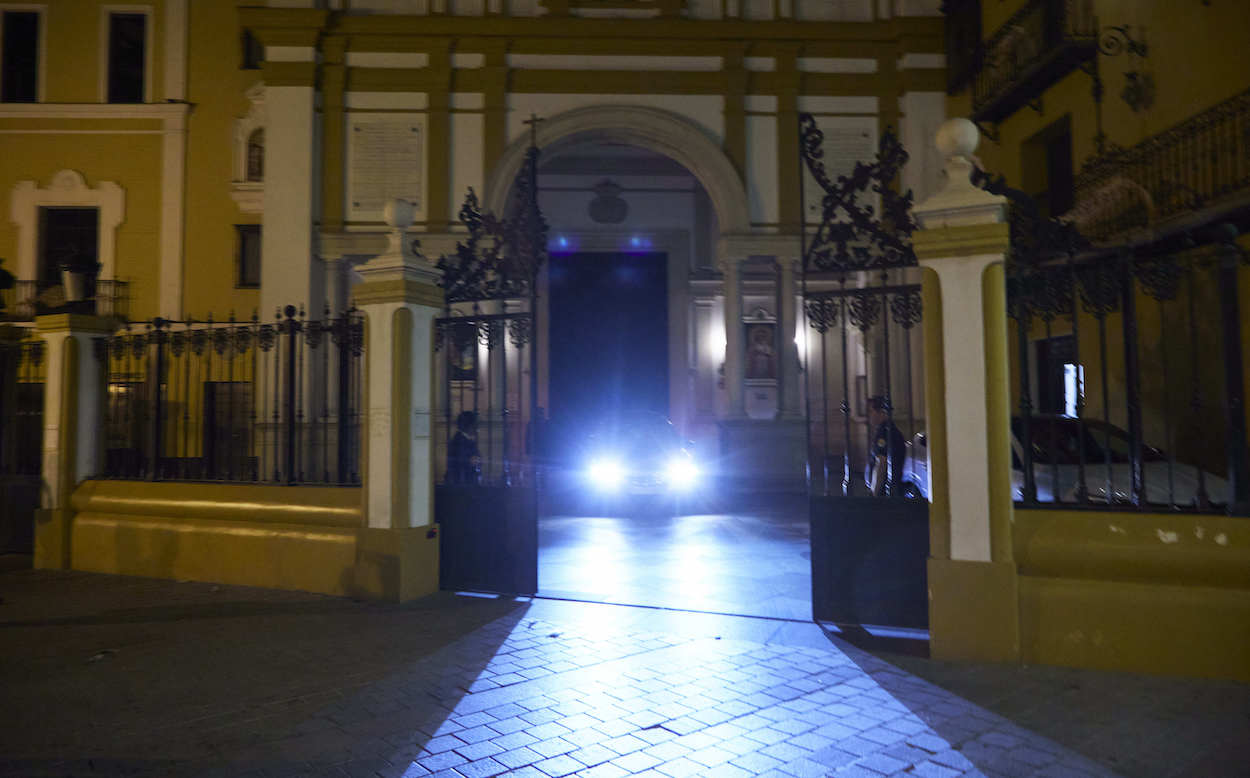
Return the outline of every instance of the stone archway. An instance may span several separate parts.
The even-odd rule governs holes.
[[[590,138],[642,147],[664,155],[686,167],[702,184],[714,207],[722,234],[750,233],[750,218],[746,192],[742,179],[719,145],[690,120],[665,110],[639,106],[604,105],[579,108],[546,119],[537,126],[537,146],[545,152],[558,151],[561,146]],[[511,143],[486,180],[484,203],[485,209],[498,214],[504,213],[513,183],[523,163],[530,140],[528,134]]]

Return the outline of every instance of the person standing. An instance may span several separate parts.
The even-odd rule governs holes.
[[[463,411],[457,416],[456,423],[457,431],[448,445],[446,484],[477,484],[480,476],[480,453],[475,439],[477,420],[477,414],[472,411]]]
[[[868,416],[874,432],[869,451],[868,466],[865,475],[866,483],[872,496],[902,495],[904,464],[906,450],[905,439],[890,417],[886,399],[880,395],[868,399]]]

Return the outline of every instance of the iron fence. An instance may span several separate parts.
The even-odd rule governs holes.
[[[363,320],[354,310],[313,320],[289,305],[270,322],[251,321],[171,321],[158,318],[129,326],[111,337],[96,339],[96,352],[107,372],[107,401],[104,414],[105,448],[102,478],[352,485],[360,483]]]
[[[922,312],[921,289],[917,283],[891,283],[893,274],[882,272],[879,285],[871,285],[869,273],[844,274],[835,285],[808,277],[804,311],[807,324],[804,344],[808,414],[809,463],[816,465],[809,477],[814,494],[868,495],[870,478],[864,469],[871,457],[879,425],[873,425],[868,407],[869,395],[881,398],[888,423],[911,441],[915,439],[923,409],[917,392],[922,376],[916,375],[914,341],[918,340]],[[909,444],[901,449],[891,445],[885,447],[884,481],[879,494],[920,496],[916,463],[924,452],[912,452]]]
[[[126,319],[129,300],[129,282],[112,279],[98,279],[91,282],[84,299],[71,301],[66,298],[64,285],[58,281],[17,280],[13,287],[0,292],[0,300],[3,304],[4,318],[10,321],[33,321],[36,316],[60,313],[78,313]]]
[[[1076,206],[1070,217],[1090,239],[1101,240],[1137,229],[1151,228],[1166,220],[1224,202],[1238,195],[1250,195],[1250,90],[1246,90],[1164,131],[1126,149],[1120,148],[1090,159],[1083,166],[1076,179]]]
[[[45,348],[42,341],[27,338],[30,331],[7,328],[0,332],[0,507],[0,552],[32,553],[34,512],[40,505],[45,371]]]
[[[1010,198],[1011,248],[1007,265],[1008,314],[1015,322],[1014,390],[1018,410],[1012,417],[1013,495],[1020,504],[1090,508],[1165,509],[1243,513],[1250,509],[1250,476],[1247,472],[1245,391],[1239,289],[1249,272],[1246,252],[1236,244],[1237,229],[1219,223],[1147,244],[1094,247],[1070,220],[1042,219],[1034,202],[1025,194],[978,170],[973,178],[988,190]]]

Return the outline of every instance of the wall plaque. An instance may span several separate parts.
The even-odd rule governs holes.
[[[426,195],[425,114],[399,115],[354,115],[350,116],[348,132],[347,219],[351,221],[383,221],[382,209],[391,198],[402,198],[413,203],[416,221],[424,220]]]
[[[857,162],[872,163],[875,159],[878,142],[877,117],[854,117],[816,116],[817,125],[824,135],[823,149],[825,154],[823,161],[830,180],[836,183],[838,176],[850,176]],[[806,223],[818,223],[821,219],[824,191],[804,167]],[[879,214],[879,197],[869,191],[860,196],[860,203],[872,203]]]

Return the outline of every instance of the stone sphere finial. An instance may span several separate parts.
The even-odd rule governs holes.
[[[415,213],[412,203],[400,198],[395,198],[387,202],[383,210],[384,222],[392,229],[404,230],[411,226],[414,220]]]
[[[980,134],[975,124],[966,118],[951,118],[942,123],[936,135],[936,145],[946,159],[971,156],[979,144]]]

